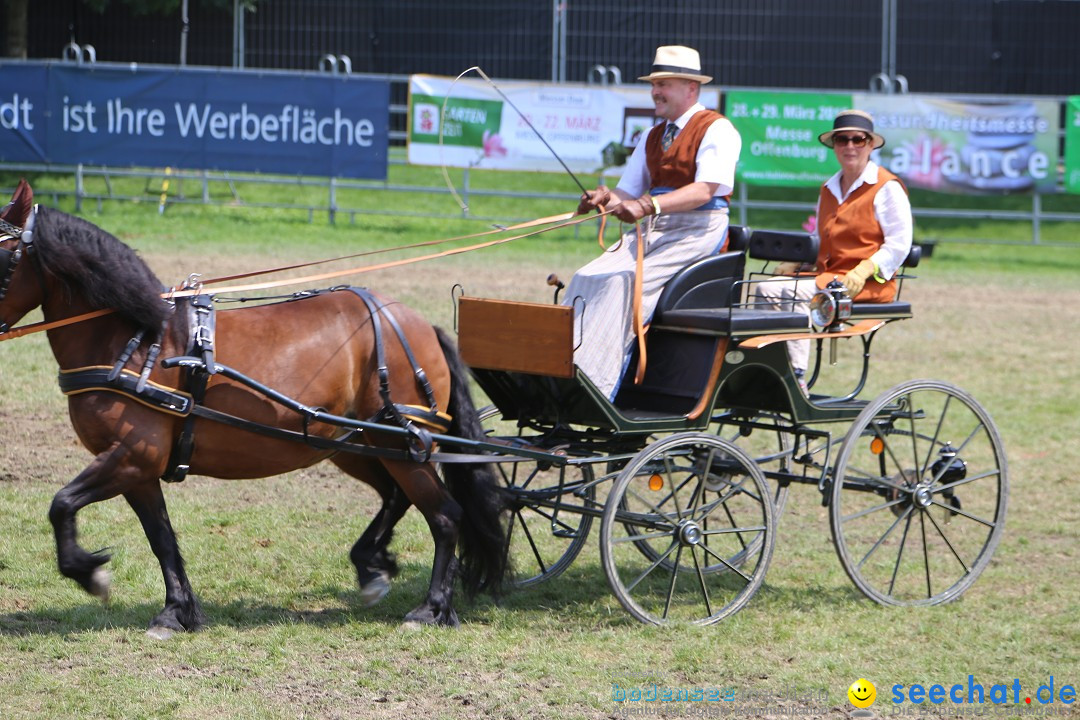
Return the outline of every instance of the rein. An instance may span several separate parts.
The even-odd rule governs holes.
[[[200,281],[202,285],[207,285],[298,269],[350,259],[394,251],[413,249],[480,237],[510,231],[566,220],[573,215],[565,213],[558,215],[541,218],[509,226],[499,226],[491,230],[448,238],[426,241],[413,244],[360,252],[334,258],[330,258],[242,273]]]
[[[592,214],[575,217],[572,212],[546,217],[507,227],[443,240],[428,241],[400,248],[388,248],[344,257],[355,257],[393,250],[425,246],[512,230],[530,228],[544,223],[551,226],[508,237],[420,256],[297,278],[219,288],[213,293],[246,292],[309,282],[314,282],[400,266],[463,253],[490,247],[554,230],[579,224],[593,219]],[[47,322],[43,321],[14,328],[0,334],[0,342],[39,332],[50,330],[112,314],[114,309],[100,309],[78,315]],[[219,283],[259,275],[322,264],[346,258],[336,258],[212,279],[201,284]],[[170,299],[204,294],[199,287],[188,289],[173,289],[160,295],[164,299]]]

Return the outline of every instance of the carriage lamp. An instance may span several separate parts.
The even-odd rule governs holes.
[[[958,451],[947,441],[939,451],[939,457],[931,467],[932,478],[938,478],[940,483],[947,486],[965,479],[967,467],[965,461],[958,456]],[[949,522],[953,516],[957,515],[961,507],[960,499],[956,496],[954,487],[946,487],[940,492],[943,497],[953,509],[947,512],[944,522]]]
[[[812,323],[819,328],[832,328],[851,317],[852,301],[843,284],[839,280],[834,278],[824,289],[818,291],[812,298],[810,304],[810,314]]]

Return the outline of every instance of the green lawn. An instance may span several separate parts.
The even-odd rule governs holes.
[[[51,528],[46,515],[52,495],[91,460],[70,429],[48,346],[40,335],[0,343],[0,682],[3,717],[19,718],[619,718],[636,709],[662,717],[692,716],[696,708],[728,716],[850,718],[846,688],[861,677],[877,685],[877,716],[952,718],[982,710],[997,717],[1028,717],[1030,708],[1080,718],[1075,704],[1046,706],[1022,701],[1053,677],[1056,691],[1080,683],[1080,583],[1077,578],[1080,513],[1072,495],[1080,454],[1076,408],[1080,402],[1080,248],[944,241],[903,291],[916,308],[915,318],[889,327],[875,340],[873,371],[866,398],[913,377],[935,377],[967,389],[988,409],[1000,431],[1010,460],[1011,499],[1005,535],[988,570],[958,602],[931,608],[886,608],[863,598],[843,572],[830,539],[828,512],[814,487],[795,487],[780,522],[776,550],[764,587],[740,613],[711,628],[648,628],[633,621],[609,592],[594,535],[566,574],[542,586],[508,595],[502,602],[458,600],[462,629],[402,631],[398,623],[426,589],[431,559],[431,538],[419,513],[408,513],[393,541],[403,569],[388,598],[371,610],[360,609],[348,551],[377,507],[374,494],[325,466],[268,480],[232,482],[196,477],[165,491],[189,573],[212,623],[205,631],[159,643],[143,632],[164,601],[160,573],[135,517],[121,499],[92,506],[79,513],[80,544],[112,551],[113,600],[104,607],[57,573]],[[136,248],[168,285],[198,271],[206,277],[481,231],[493,222],[379,214],[329,225],[324,215],[295,210],[176,203],[159,215],[155,193],[142,200],[86,203],[82,214]],[[348,278],[398,297],[445,327],[453,324],[452,286],[459,282],[472,295],[547,302],[546,274],[569,275],[598,251],[591,224],[482,251]],[[473,185],[566,192],[567,201],[474,199],[475,212],[502,222],[572,210],[574,189],[560,176],[474,174]],[[1005,706],[893,704],[893,685],[968,684],[970,675],[986,689],[1019,681],[1025,696]],[[614,685],[733,690],[737,703],[617,703]],[[456,212],[449,195],[358,192],[349,202],[377,209],[443,216]],[[989,220],[959,225],[918,222],[922,236],[1003,238],[1015,232]],[[323,192],[303,188],[247,186],[241,192],[251,202]],[[798,227],[795,216],[763,211],[750,219],[753,227]],[[50,187],[71,189],[71,177],[31,177],[44,203]],[[437,172],[397,167],[421,183],[438,184]],[[1053,228],[1061,242],[1075,243],[1071,224]],[[849,372],[854,360],[845,353],[835,373]]]

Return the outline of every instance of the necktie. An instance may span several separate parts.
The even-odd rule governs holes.
[[[670,147],[675,137],[678,128],[675,123],[668,123],[665,129],[661,142],[662,150],[667,151]]]

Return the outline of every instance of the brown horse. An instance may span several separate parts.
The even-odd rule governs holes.
[[[397,456],[356,454],[257,433],[199,418],[194,420],[194,448],[188,463],[191,473],[232,479],[269,477],[329,459],[345,472],[372,485],[382,498],[382,508],[351,550],[364,604],[375,604],[387,591],[396,567],[388,546],[394,526],[411,504],[426,518],[436,546],[426,601],[405,616],[408,622],[457,625],[452,595],[456,575],[467,592],[496,591],[505,569],[502,502],[489,464],[444,464],[445,486],[432,463]],[[160,344],[160,358],[185,355],[191,338],[182,303],[162,299],[163,286],[133,250],[90,222],[43,207],[32,216],[32,236],[9,230],[0,245],[0,333],[39,305],[47,322],[107,307],[115,313],[48,330],[48,340],[62,372],[91,367],[111,368],[140,331],[143,335],[125,366],[137,372],[146,365],[151,388],[183,389],[187,371],[146,360],[154,341]],[[187,577],[161,489],[176,441],[189,420],[118,392],[94,389],[69,394],[69,412],[75,432],[95,459],[55,496],[48,514],[56,537],[59,570],[92,594],[105,600],[109,594],[108,554],[87,552],[76,541],[76,514],[84,506],[122,494],[137,515],[162,569],[166,591],[165,607],[149,624],[155,637],[200,627],[206,620]],[[376,378],[379,367],[372,308],[358,292],[337,289],[289,301],[216,313],[216,360],[305,405],[334,415],[364,420],[379,417],[386,406]],[[408,307],[370,294],[385,324],[400,326],[405,342],[393,331],[382,332],[389,389],[395,403],[429,406],[429,399],[454,417],[447,434],[481,440],[483,433],[468,391],[466,372],[449,339]],[[385,448],[406,447],[402,436],[365,429],[348,432],[337,426],[308,419],[240,383],[212,373],[201,406],[272,427]],[[430,395],[423,393],[407,347],[430,384]],[[8,207],[9,222],[17,226],[28,220],[18,208]]]

